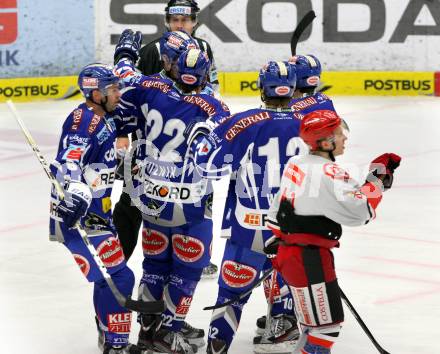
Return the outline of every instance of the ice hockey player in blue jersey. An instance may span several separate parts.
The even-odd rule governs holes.
[[[65,190],[65,199],[60,202],[55,191],[52,191],[51,204],[50,231],[51,239],[61,242],[68,248],[87,280],[94,283],[93,298],[98,328],[100,335],[99,344],[104,354],[141,354],[140,348],[128,343],[131,323],[131,312],[119,305],[75,227],[76,222],[80,222],[119,290],[126,296],[131,295],[134,284],[133,272],[127,267],[122,249],[112,223],[110,196],[114,179],[116,163],[114,143],[116,135],[116,125],[111,115],[118,104],[121,96],[119,88],[119,78],[112,73],[112,68],[101,64],[92,64],[85,67],[79,75],[78,84],[86,100],[69,115],[63,125],[57,155],[51,166],[51,170]]]
[[[141,328],[138,345],[164,353],[190,354],[198,351],[195,344],[203,345],[203,336],[195,338],[198,342],[189,343],[187,338],[182,336],[181,330],[190,307],[193,295],[203,269],[209,262],[212,237],[211,195],[207,181],[194,173],[193,163],[187,161],[188,147],[183,134],[188,124],[196,117],[228,116],[230,112],[224,104],[211,96],[200,93],[206,81],[209,68],[209,61],[205,53],[197,48],[191,48],[180,54],[179,49],[184,41],[177,33],[166,34],[167,39],[162,52],[165,67],[179,74],[176,81],[155,75],[147,77],[135,72],[133,63],[136,61],[140,44],[140,34],[127,29],[121,36],[115,52],[116,71],[128,86],[121,99],[123,110],[120,116],[137,118],[138,130],[138,143],[135,152],[137,172],[133,178],[124,178],[129,187],[132,201],[143,211],[144,223],[142,243],[144,255],[143,274],[139,291],[142,300],[164,299],[167,308],[163,315],[160,329],[156,331],[153,319],[149,316],[141,316]]]
[[[297,76],[296,90],[293,98],[289,105],[295,113],[296,116],[301,119],[306,114],[316,110],[330,110],[335,111],[332,100],[325,94],[317,91],[320,84],[320,78],[322,70],[321,64],[317,57],[313,55],[298,55],[289,59],[289,61],[295,64]]]
[[[232,175],[225,208],[223,223],[223,229],[229,229],[230,234],[226,244],[219,279],[219,288],[217,304],[221,304],[248,290],[257,279],[262,271],[271,267],[271,262],[263,252],[264,244],[273,234],[266,226],[266,217],[273,197],[278,191],[282,170],[289,157],[305,152],[306,146],[298,136],[300,121],[293,116],[289,103],[294,93],[296,82],[295,66],[286,62],[270,62],[260,71],[258,83],[264,107],[239,113],[226,118],[216,119],[217,127],[208,135],[204,135],[202,129],[195,129],[188,135],[198,172],[206,178],[218,178],[224,175]],[[265,284],[267,292],[272,292],[276,299],[270,314],[271,328],[254,339],[254,349],[256,353],[282,353],[289,352],[299,335],[292,309],[292,300],[289,289],[279,276],[274,284]],[[249,296],[234,304],[214,310],[211,320],[208,338],[208,353],[227,353],[240,321],[242,310]]]

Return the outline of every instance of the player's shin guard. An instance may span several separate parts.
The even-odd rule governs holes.
[[[140,282],[138,293],[139,299],[142,299],[144,301],[154,301],[162,299],[165,282],[168,280],[168,276],[171,266],[166,260],[160,260],[145,258],[143,262],[143,274],[142,278]]]
[[[208,341],[208,347],[213,339],[224,340],[228,349],[231,344],[240,322],[243,307],[247,302],[250,296],[250,293],[249,295],[231,305],[214,310],[212,314],[209,330]],[[221,304],[234,298],[237,297],[237,293],[232,292],[220,287],[217,299],[216,304]]]
[[[319,327],[302,327],[303,331],[293,353],[308,354],[331,354],[331,349],[335,342],[339,334],[341,328],[341,324],[334,324],[334,325]]]
[[[162,317],[162,327],[175,332],[180,331],[190,307],[195,289],[201,277],[203,268],[193,268],[185,266],[182,264],[176,264],[170,276],[169,281],[164,290],[164,300],[166,305],[166,309]]]
[[[94,303],[96,312],[98,319],[99,328],[104,331],[105,343],[114,346],[124,346],[128,344],[128,338],[131,326],[131,312],[125,308],[120,306],[116,300],[107,283],[103,280],[95,281],[94,292]],[[133,273],[128,267],[124,267],[111,276],[115,284],[124,296],[130,296],[134,286],[134,277]]]
[[[272,288],[271,279],[272,278],[268,278],[263,284],[266,298],[268,300],[270,291],[272,291],[273,301],[271,313],[272,316],[275,316],[283,314],[294,315],[293,307],[294,303],[290,290],[289,285],[285,284],[279,273],[278,274],[274,285]]]

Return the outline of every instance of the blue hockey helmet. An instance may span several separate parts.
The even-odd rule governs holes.
[[[178,77],[177,81],[182,84],[186,85],[187,87],[194,88],[198,87],[202,85],[206,82],[208,73],[210,68],[210,63],[209,59],[207,55],[203,50],[197,49],[192,48],[188,49],[180,55],[177,63],[178,69]]]
[[[119,84],[119,79],[113,72],[111,66],[105,64],[99,63],[94,63],[86,66],[82,69],[78,77],[78,85],[81,91],[86,99],[90,99],[92,94],[93,90],[97,90],[101,91],[105,95],[107,95],[106,89],[110,86],[114,84]]]
[[[199,47],[196,41],[189,35],[183,31],[175,31],[171,32],[165,32],[160,40],[160,48],[161,56],[166,55],[171,62],[175,61],[185,50],[189,49],[194,48],[198,49]]]
[[[299,55],[293,58],[297,59],[295,62],[297,77],[297,81],[296,85],[297,89],[308,88],[315,88],[319,86],[321,72],[322,70],[320,61],[315,56],[311,55]]]
[[[297,77],[296,76],[296,71],[295,66],[288,62],[282,61],[279,62],[271,61],[260,70],[258,81],[258,86],[266,98],[288,98],[293,96],[295,90]]]

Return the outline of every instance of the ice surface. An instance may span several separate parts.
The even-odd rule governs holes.
[[[366,166],[371,159],[384,152],[395,152],[403,157],[401,168],[396,172],[394,188],[385,195],[376,220],[370,224],[360,228],[345,228],[340,249],[335,250],[336,267],[340,285],[383,347],[393,354],[440,353],[438,321],[440,317],[440,228],[437,219],[440,213],[440,99],[431,97],[380,98],[338,97],[334,100],[338,112],[349,122],[351,131],[345,154],[339,161],[356,174],[356,166]],[[49,242],[47,237],[48,229],[49,182],[25,141],[16,123],[5,104],[0,104],[0,326],[0,352],[6,354],[98,354],[92,304],[92,286],[85,281],[69,252],[62,245]],[[17,104],[17,109],[48,159],[54,156],[61,125],[66,116],[77,105],[76,101],[55,101],[43,103]],[[246,306],[237,335],[230,350],[231,354],[251,353],[256,318],[267,311],[262,290],[258,288]],[[347,309],[345,325],[333,353],[376,353],[375,349]],[[201,309],[215,302],[216,280],[202,280],[198,288],[187,320],[194,326],[208,328],[210,313]],[[225,187],[222,181],[217,186],[213,258],[218,265],[222,256],[224,241],[219,238],[219,224]],[[258,98],[225,98],[233,112],[259,106]],[[141,272],[142,252],[139,246],[128,263],[139,279]],[[121,186],[116,185],[113,196],[114,202],[118,199]],[[138,325],[134,322],[132,338],[136,342]]]

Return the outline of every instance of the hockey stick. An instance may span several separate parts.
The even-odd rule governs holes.
[[[224,303],[206,307],[202,309],[205,310],[213,310],[231,305],[232,304],[239,301],[248,295],[272,274],[274,270],[270,269],[263,273],[262,277],[257,280],[252,286],[252,287],[245,292],[244,292],[240,294],[236,297]]]
[[[163,300],[151,302],[138,301],[132,300],[129,296],[125,297],[118,289],[114,283],[104,264],[92,244],[91,244],[86,232],[78,222],[75,227],[88,249],[106,282],[109,286],[119,305],[131,310],[142,313],[151,314],[157,314],[161,313],[165,310],[165,306]],[[56,190],[60,200],[64,200],[64,191],[63,189],[51,171],[47,162],[29,131],[22,120],[12,101],[8,100],[7,103],[8,107],[18,123],[27,141],[31,147],[43,168],[50,181]]]
[[[298,24],[294,31],[292,35],[290,44],[291,48],[291,52],[292,56],[296,55],[296,51],[297,45],[301,36],[307,27],[312,23],[316,16],[313,10],[312,10],[305,14],[304,16]]]
[[[391,354],[383,348],[376,340],[368,328],[347,297],[341,288],[340,289],[339,287],[341,296],[344,302],[351,312],[361,327],[378,351],[379,353],[384,354]]]

